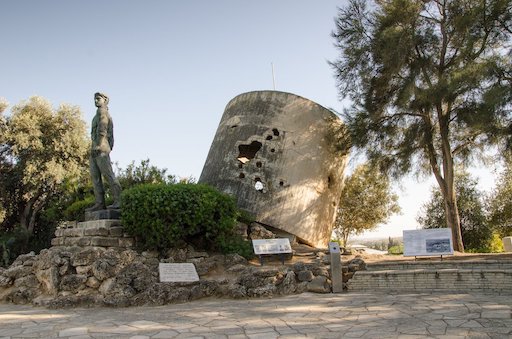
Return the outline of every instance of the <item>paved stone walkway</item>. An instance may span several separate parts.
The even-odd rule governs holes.
[[[395,295],[371,293],[325,294],[305,294],[269,299],[236,300],[220,299],[201,300],[185,304],[176,304],[156,307],[106,308],[88,308],[52,310],[27,306],[0,304],[0,338],[130,338],[134,339],[155,338],[299,338],[307,337],[322,338],[512,338],[512,296],[477,294],[407,294]]]

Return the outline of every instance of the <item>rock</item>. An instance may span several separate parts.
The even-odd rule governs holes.
[[[103,281],[98,288],[98,291],[103,295],[105,295],[109,293],[112,288],[114,284],[114,278],[108,278]]]
[[[328,266],[315,266],[311,268],[311,272],[312,272],[314,276],[321,276],[330,277],[330,274]]]
[[[249,238],[253,240],[256,239],[270,239],[275,238],[275,234],[268,230],[266,228],[259,224],[255,223],[251,223],[250,230]]]
[[[247,240],[248,238],[248,231],[249,227],[247,224],[240,222],[238,222],[234,229],[235,233],[241,236],[243,238],[241,239]]]
[[[157,305],[163,305],[168,303],[177,302],[185,302],[189,300],[191,292],[189,288],[181,287],[177,287],[173,284],[165,283],[155,283],[149,287],[146,291],[139,296],[134,299],[134,305],[142,305],[146,304]]]
[[[41,284],[44,290],[48,294],[55,295],[58,293],[59,283],[59,272],[58,268],[54,266],[49,268],[45,270],[40,270],[36,271],[36,276],[38,280]]]
[[[77,291],[85,288],[85,283],[87,280],[87,276],[83,275],[75,274],[71,274],[63,277],[60,283],[60,289],[64,291],[77,292]]]
[[[34,260],[35,254],[32,250],[30,253],[26,254],[19,255],[14,261],[11,265],[12,266],[20,266],[24,265],[27,266],[31,266]]]
[[[100,287],[101,283],[96,277],[93,276],[88,278],[85,284],[87,286],[94,289],[98,289]]]
[[[63,276],[71,272],[72,267],[70,263],[70,259],[68,258],[64,258],[63,257],[61,266],[59,268],[59,275],[62,276]]]
[[[302,270],[304,271],[300,271],[297,273],[297,277],[298,281],[302,282],[306,281],[309,282],[313,280],[314,276],[312,272],[308,270]]]
[[[198,285],[192,286],[191,290],[190,291],[190,299],[193,300],[199,299],[205,297],[216,295],[216,294],[218,290],[219,283],[216,281],[202,280]]]
[[[14,280],[28,275],[32,273],[32,267],[19,265],[21,266],[15,266],[11,265],[8,269],[4,271],[3,275],[4,275]]]
[[[11,286],[14,280],[13,278],[4,275],[0,275],[0,288],[2,287],[6,287]]]
[[[257,277],[271,277],[276,276],[279,272],[280,271],[276,268],[270,267],[265,267],[254,271],[254,275]]]
[[[357,257],[348,262],[348,271],[351,272],[355,272],[361,270],[366,270],[366,264],[362,258],[359,258]]]
[[[26,276],[24,276],[19,278],[14,281],[14,286],[16,287],[20,287],[32,289],[39,287],[40,282],[34,274],[30,274]]]
[[[239,284],[231,284],[233,285],[229,285],[227,289],[227,293],[231,298],[238,299],[247,297],[247,289],[246,287]]]
[[[37,298],[37,293],[34,289],[20,288],[15,288],[6,296],[6,300],[15,304],[27,304],[31,302],[36,296]]]
[[[75,267],[79,266],[83,266],[92,265],[100,256],[105,250],[103,248],[99,247],[89,247],[85,248],[79,252],[75,253],[71,258],[71,265]]]
[[[301,271],[307,270],[307,267],[305,263],[301,262],[297,262],[293,264],[292,268],[295,273],[299,273],[297,272]]]
[[[196,262],[195,267],[197,272],[199,276],[205,275],[214,270],[217,268],[217,262],[213,261],[205,261],[197,263]]]
[[[186,249],[174,248],[167,251],[166,255],[168,258],[172,258],[174,261],[172,262],[185,262],[187,258],[187,251]]]
[[[330,281],[324,276],[316,276],[312,281],[308,283],[307,288],[308,292],[323,293],[330,293],[331,291]]]
[[[247,259],[238,254],[229,254],[225,256],[224,265],[227,267],[231,267],[237,265],[247,265],[248,262]]]
[[[93,263],[91,269],[93,276],[100,281],[102,281],[112,277],[117,273],[117,266],[118,262],[115,257],[111,257],[107,258],[100,258]]]
[[[106,257],[110,257],[115,256],[118,261],[118,265],[123,267],[126,266],[131,263],[137,258],[139,257],[139,254],[135,251],[131,249],[124,250],[120,253],[112,249],[111,251],[109,248],[109,255]]]
[[[84,275],[88,276],[92,269],[92,266],[90,265],[86,265],[88,266],[77,266],[76,269],[76,273],[80,275]]]
[[[297,286],[296,281],[296,276],[294,272],[293,271],[289,271],[284,278],[279,287],[280,287],[281,291],[281,294],[287,295],[292,294],[296,291]]]
[[[51,309],[58,309],[75,307],[80,306],[90,306],[99,304],[98,299],[93,295],[67,295],[65,296],[60,296],[56,298],[47,301],[42,305]]]
[[[302,293],[306,292],[308,289],[309,282],[301,282],[297,284],[295,292],[299,294]]]
[[[249,289],[248,290],[248,295],[252,297],[271,297],[277,294],[277,287],[273,284],[268,284],[266,285],[257,287]]]

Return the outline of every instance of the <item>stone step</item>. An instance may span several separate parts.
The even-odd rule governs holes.
[[[390,270],[375,270],[357,271],[347,283],[347,287],[348,291],[387,291],[391,292],[412,291],[456,291],[463,292],[479,290],[480,291],[489,291],[508,294],[512,293],[512,269],[505,269],[499,268],[499,265],[488,265],[488,268],[473,268],[469,269],[459,268],[425,268]]]
[[[117,247],[130,248],[134,246],[135,242],[134,238],[128,237],[115,237],[93,236],[81,236],[79,237],[59,237],[53,238],[51,242],[52,246],[79,246],[83,247],[87,246],[106,247]]]
[[[77,223],[77,224],[76,228],[80,228],[84,229],[91,228],[109,228],[122,226],[121,221],[118,219],[102,219],[100,220],[94,220],[81,222]]]
[[[113,226],[111,227],[98,227],[76,228],[58,229],[54,232],[56,237],[71,237],[94,236],[102,236],[125,237],[129,236],[124,232],[124,228],[121,226]]]
[[[500,260],[478,260],[456,261],[421,262],[399,262],[401,261],[391,262],[367,263],[367,270],[370,271],[409,270],[420,269],[434,270],[451,269],[484,269],[488,268],[503,269],[512,269],[512,260],[508,259],[504,259]]]

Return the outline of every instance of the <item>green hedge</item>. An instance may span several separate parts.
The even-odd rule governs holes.
[[[216,190],[209,186],[201,184],[180,184],[148,184],[136,186],[124,191],[122,195],[122,222],[127,232],[137,237],[144,248],[162,250],[181,245],[185,242],[204,249],[217,250],[225,253],[236,252],[246,256],[247,249],[251,245],[247,242],[242,242],[233,231],[240,213],[233,198]]]

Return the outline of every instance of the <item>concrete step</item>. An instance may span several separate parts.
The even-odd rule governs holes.
[[[512,269],[512,259],[489,260],[475,259],[477,260],[455,261],[427,261],[429,262],[421,261],[396,261],[372,263],[367,263],[367,270],[372,271],[397,270],[431,269],[483,269],[491,267],[497,269]]]
[[[472,261],[432,262],[425,263],[411,262],[401,262],[375,263],[367,265],[367,270],[357,271],[347,283],[347,291],[383,291],[394,292],[415,291],[422,292],[445,291],[454,291],[459,292],[478,291],[508,294],[512,294],[512,260],[473,260]]]

